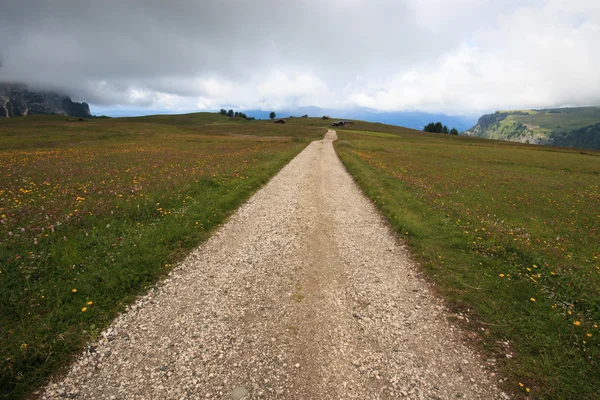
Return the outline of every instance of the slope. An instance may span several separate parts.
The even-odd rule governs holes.
[[[581,107],[579,108],[571,108],[536,110],[499,111],[495,113],[482,116],[474,127],[465,132],[466,135],[493,139],[516,141],[524,143],[530,143],[571,147],[600,149],[600,111],[600,107]]]

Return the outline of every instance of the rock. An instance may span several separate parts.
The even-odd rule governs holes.
[[[88,104],[84,102],[81,103],[73,102],[70,97],[61,94],[49,92],[35,92],[28,90],[27,86],[21,84],[3,83],[0,82],[0,118],[5,117],[12,117],[32,115],[36,114],[61,115],[87,118],[92,116]]]
[[[242,399],[247,396],[249,392],[248,391],[245,387],[240,387],[242,386],[234,388],[230,396],[232,400],[238,400]]]

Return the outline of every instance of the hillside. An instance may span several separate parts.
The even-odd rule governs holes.
[[[80,117],[91,117],[89,106],[85,101],[81,103],[73,102],[70,97],[56,93],[31,91],[24,85],[0,82],[0,118],[7,117],[15,117],[39,114],[46,115],[64,115]]]
[[[360,120],[370,122],[401,126],[413,129],[420,129],[425,125],[431,121],[440,121],[449,126],[453,126],[462,131],[467,129],[472,126],[477,120],[477,116],[469,115],[466,116],[424,112],[420,111],[405,111],[385,112],[369,109],[362,108],[341,110],[341,109],[320,108],[313,106],[282,110],[275,110],[278,117],[286,118],[292,115],[295,116],[308,115],[312,117],[319,117],[326,115],[333,117],[343,115],[345,119]],[[255,110],[245,110],[245,113],[258,119],[269,119],[269,111]]]
[[[536,110],[499,111],[495,113],[482,116],[474,127],[465,132],[466,135],[492,139],[515,141],[519,142],[568,147],[600,149],[600,107],[582,107],[580,108],[571,108]]]

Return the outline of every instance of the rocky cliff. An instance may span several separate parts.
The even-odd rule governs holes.
[[[493,114],[488,114],[481,117],[476,125],[463,133],[466,135],[492,139],[515,141],[525,143],[595,149],[600,149],[600,107],[577,107],[569,108],[526,110],[498,111]]]
[[[88,104],[84,102],[81,103],[73,102],[70,97],[56,93],[38,92],[30,91],[26,86],[19,84],[0,83],[0,118],[7,117],[23,116],[37,114],[49,114],[64,115],[80,117],[91,117],[90,109]]]

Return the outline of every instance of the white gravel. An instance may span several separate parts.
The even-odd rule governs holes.
[[[430,399],[504,399],[509,397],[494,387],[492,375],[475,353],[462,343],[460,331],[447,321],[443,306],[419,276],[404,247],[346,171],[334,151],[331,141],[337,137],[330,130],[322,141],[313,142],[240,209],[236,214],[157,286],[116,319],[99,340],[74,363],[67,375],[49,384],[38,396],[45,399],[68,397],[99,399],[381,399],[390,398]]]

